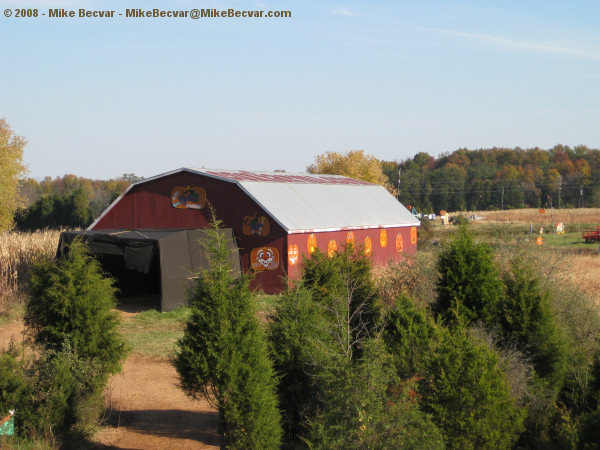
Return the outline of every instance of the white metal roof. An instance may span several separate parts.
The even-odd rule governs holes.
[[[309,174],[295,174],[276,172],[257,172],[251,171],[183,168],[139,181],[136,185],[184,171],[196,173],[234,183],[238,185],[289,233],[336,230],[404,226],[420,226],[420,221],[413,215],[383,187],[359,180],[337,175]],[[91,225],[90,230],[118,201],[129,189],[118,199]]]
[[[258,182],[240,182],[239,185],[277,221],[288,233],[315,231],[332,231],[344,229],[372,228],[398,226],[417,226],[421,223],[383,187],[376,185],[334,185],[286,183],[278,184]]]

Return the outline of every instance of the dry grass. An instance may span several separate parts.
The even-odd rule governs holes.
[[[600,255],[592,255],[576,254],[567,256],[562,258],[561,263],[566,270],[557,271],[557,276],[565,281],[569,281],[581,291],[587,294],[595,303],[598,308],[600,308]]]
[[[600,225],[600,208],[582,208],[580,209],[553,209],[555,210],[546,209],[545,213],[541,214],[538,209],[524,209],[497,211],[473,211],[460,214],[468,216],[475,214],[486,219],[475,223],[550,223],[556,223],[560,222],[572,224],[585,223],[592,223]]]
[[[6,314],[15,304],[23,301],[23,293],[26,287],[30,267],[33,262],[40,257],[47,258],[54,256],[57,247],[60,231],[46,230],[32,233],[12,232],[0,233],[0,315]]]

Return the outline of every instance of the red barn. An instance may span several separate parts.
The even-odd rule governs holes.
[[[417,227],[421,223],[383,187],[362,181],[337,175],[292,174],[276,172],[260,172],[182,168],[132,184],[88,229],[173,229],[206,228],[209,222],[208,202],[213,206],[218,217],[226,227],[232,228],[237,238],[243,270],[256,272],[253,286],[269,293],[281,291],[285,274],[293,278],[297,276],[302,257],[319,248],[323,253],[333,252],[352,241],[369,255],[375,264],[384,264],[391,260],[400,261],[404,254],[415,254],[417,246]]]

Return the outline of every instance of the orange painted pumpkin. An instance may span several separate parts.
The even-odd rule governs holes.
[[[355,237],[353,231],[348,231],[346,235],[346,243],[349,244],[354,244],[355,240]]]
[[[371,238],[367,236],[366,238],[365,236],[364,247],[364,252],[366,256],[370,256],[372,252],[372,243]]]
[[[379,238],[380,244],[381,247],[384,248],[387,246],[387,233],[386,229],[381,229]]]
[[[410,236],[411,244],[413,244],[413,245],[417,243],[417,236],[418,236],[417,232],[417,228],[414,226],[412,227],[411,228]]]
[[[297,244],[290,244],[288,247],[288,261],[290,266],[293,266],[297,264],[299,260],[299,250]]]
[[[395,242],[396,251],[400,254],[403,250],[403,238],[401,234],[399,232],[396,237]]]
[[[312,233],[308,236],[307,241],[307,250],[309,255],[312,255],[317,248],[317,239],[315,234],[313,233]]]
[[[171,202],[173,207],[179,209],[200,209],[204,208],[206,201],[206,191],[201,187],[181,186],[177,186],[171,190]]]
[[[242,232],[244,235],[255,236],[265,236],[269,235],[270,229],[270,223],[267,217],[263,216],[259,216],[257,212],[252,216],[244,216],[242,223]]]
[[[337,242],[333,239],[329,241],[327,252],[328,250],[328,255],[331,259],[334,256],[337,251]]]
[[[255,248],[251,251],[251,264],[253,269],[258,271],[269,270],[276,270],[279,266],[279,255],[277,249],[273,247],[261,247]]]

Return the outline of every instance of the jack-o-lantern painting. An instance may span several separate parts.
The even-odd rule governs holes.
[[[355,240],[354,232],[352,231],[348,231],[346,235],[346,244],[354,244]]]
[[[386,248],[387,246],[387,233],[386,229],[381,229],[379,239],[381,248]]]
[[[180,186],[176,186],[171,193],[171,202],[173,207],[179,209],[203,209],[206,203],[206,192],[202,187]]]
[[[279,255],[277,249],[273,247],[261,247],[255,248],[251,251],[251,264],[253,269],[257,271],[272,270],[276,270],[279,266]]]
[[[400,254],[403,250],[403,238],[401,234],[399,232],[396,237],[395,242],[396,251]]]
[[[242,223],[242,232],[244,235],[255,236],[265,236],[269,235],[270,229],[270,223],[267,217],[261,216],[257,213],[252,216],[244,216]]]
[[[329,241],[327,251],[329,259],[330,258],[332,258],[335,254],[337,251],[337,244],[336,240],[333,240],[333,239]]]
[[[288,247],[288,261],[290,266],[293,266],[297,264],[299,260],[299,250],[297,244],[290,244]]]
[[[307,241],[307,250],[309,255],[312,255],[317,248],[317,239],[315,234],[313,233],[312,233],[308,236]]]
[[[411,244],[413,244],[413,245],[417,243],[417,227],[413,226],[412,228],[411,226],[410,236]]]
[[[364,242],[364,252],[366,256],[370,256],[372,252],[372,242],[370,237],[368,236],[366,236]]]

